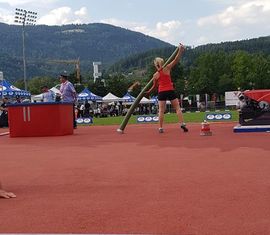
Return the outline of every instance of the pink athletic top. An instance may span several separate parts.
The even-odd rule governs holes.
[[[164,74],[164,73],[162,69],[158,71],[160,76],[158,80],[158,92],[174,90],[173,84],[171,80],[171,76],[167,74]]]

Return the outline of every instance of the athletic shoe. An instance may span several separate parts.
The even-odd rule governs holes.
[[[159,128],[158,131],[159,129],[159,133],[164,133],[164,132],[163,128]]]
[[[179,127],[181,127],[181,130],[182,128],[184,132],[188,132],[188,129],[185,124],[183,124]]]

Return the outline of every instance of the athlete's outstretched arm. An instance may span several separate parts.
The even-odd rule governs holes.
[[[176,55],[172,62],[167,65],[168,70],[169,69],[172,69],[179,61],[185,49],[183,45],[180,43],[178,47],[178,50]]]

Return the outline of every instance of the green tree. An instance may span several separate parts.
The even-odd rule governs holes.
[[[99,79],[98,78],[94,84],[94,81],[93,80],[88,82],[88,86],[87,84],[89,90],[95,94],[101,96],[101,97],[105,96],[108,92],[107,86],[105,86],[106,82],[106,81],[105,79],[105,84]]]
[[[237,88],[246,89],[250,89],[250,83],[253,76],[252,76],[254,72],[252,64],[251,56],[246,52],[241,51],[237,51],[234,56],[232,68],[233,74],[233,83]]]
[[[257,54],[252,57],[253,71],[254,72],[250,75],[248,81],[249,79],[250,84],[252,84],[255,89],[265,89],[270,88],[270,59],[269,55],[268,57],[262,54]]]
[[[207,93],[207,94],[211,95],[215,93],[223,94],[228,89],[233,85],[232,78],[232,55],[226,54],[223,50],[218,52],[206,53],[199,56],[192,67],[186,71],[190,72],[187,74],[188,80],[188,91],[192,94],[203,94]]]
[[[14,86],[20,89],[24,90],[24,80],[17,80],[14,84]]]
[[[224,74],[220,76],[218,83],[218,94],[225,94],[226,91],[229,91],[237,89],[238,88],[234,86],[232,77],[231,76],[227,74]]]
[[[28,89],[31,94],[40,94],[41,92],[41,87],[46,85],[47,86],[50,88],[60,83],[59,82],[57,79],[56,79],[49,77],[36,77],[28,81]]]
[[[185,81],[184,72],[184,68],[182,64],[178,63],[171,71],[171,77],[175,87],[175,90],[178,96],[185,93]]]
[[[126,93],[130,83],[126,77],[122,75],[115,75],[111,77],[106,81],[106,86],[107,86],[109,91],[115,95],[119,97],[121,97]]]

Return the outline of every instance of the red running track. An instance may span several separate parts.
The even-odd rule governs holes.
[[[165,234],[214,234],[225,235],[270,234],[270,133],[260,133],[234,134],[232,130],[233,124],[211,124],[213,136],[203,137],[199,135],[200,125],[190,125],[190,133],[182,133],[175,124],[166,126],[165,134],[158,134],[156,125],[129,125],[125,135],[116,134],[116,126],[104,127],[82,127],[76,130],[75,135],[62,137],[26,138],[10,138],[6,136],[0,136],[0,178],[8,189],[18,195],[16,199],[0,200],[0,233],[115,233],[128,234],[132,233]]]

